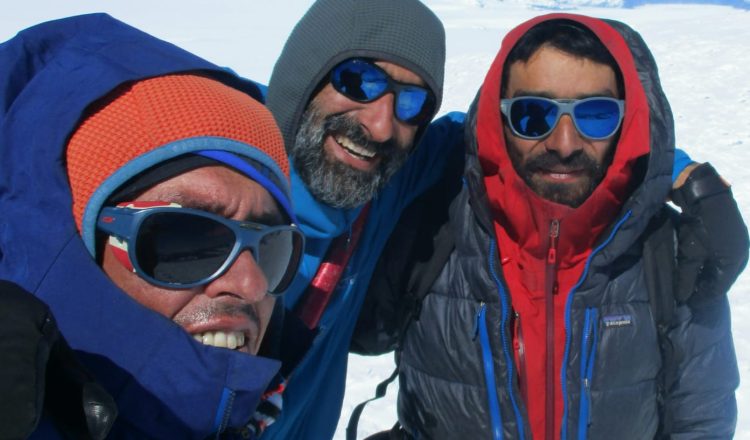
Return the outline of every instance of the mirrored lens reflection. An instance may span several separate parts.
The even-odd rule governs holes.
[[[235,236],[231,229],[222,224],[207,218],[176,213],[160,213],[149,216],[141,225],[136,245],[138,262],[143,272],[161,282],[187,284],[196,282],[214,274],[227,259],[235,243]]]
[[[596,138],[606,137],[612,134],[619,124],[619,108],[615,102],[608,100],[589,100],[581,103],[575,106],[574,111],[575,120],[582,133],[589,137]]]
[[[557,118],[557,105],[553,102],[531,98],[520,100],[514,102],[511,108],[511,121],[514,125],[514,128],[521,134],[528,137],[540,137],[545,135],[550,132],[554,125]]]
[[[260,241],[258,252],[259,253],[258,264],[266,275],[269,287],[269,291],[275,292],[284,279],[291,262],[294,256],[295,245],[294,240],[294,234],[290,231],[279,231],[266,234]]]

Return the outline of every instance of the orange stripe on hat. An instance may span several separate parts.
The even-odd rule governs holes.
[[[67,146],[66,161],[73,201],[73,213],[79,232],[86,206],[92,195],[107,178],[132,159],[172,142],[183,139],[208,136],[228,138],[256,147],[275,161],[288,179],[289,166],[280,132],[269,110],[245,93],[208,78],[189,74],[179,74],[147,79],[120,88],[96,104],[72,136]]]

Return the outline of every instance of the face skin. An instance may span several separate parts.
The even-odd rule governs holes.
[[[267,293],[267,280],[255,262],[249,250],[244,250],[225,273],[208,284],[185,290],[164,289],[150,284],[134,273],[129,271],[115,258],[110,246],[105,246],[102,268],[117,286],[122,289],[138,302],[172,320],[207,345],[228,346],[219,342],[222,338],[244,340],[244,344],[235,349],[252,354],[257,353],[271,316],[275,299]],[[284,223],[283,216],[270,193],[254,181],[226,167],[217,165],[198,168],[157,184],[139,196],[135,201],[156,201],[175,202],[185,207],[200,209],[235,220],[251,220],[263,224],[272,225]]]
[[[389,92],[373,102],[361,103],[351,100],[338,92],[328,82],[311,101],[305,112],[295,143],[290,155],[295,168],[310,191],[317,199],[335,208],[354,208],[367,202],[380,190],[407,159],[419,127],[399,121],[393,112],[394,94]],[[375,62],[394,79],[400,82],[424,86],[424,81],[411,71],[390,62],[379,61]]]
[[[617,136],[602,140],[591,140],[582,136],[575,127],[570,115],[563,115],[550,135],[540,140],[527,140],[515,136],[506,123],[504,130],[508,153],[517,172],[534,192],[545,199],[577,208],[587,199],[604,177],[616,144]],[[619,97],[615,74],[609,66],[571,55],[549,46],[543,46],[526,61],[511,64],[506,98],[528,95],[559,99],[579,99],[596,96]]]

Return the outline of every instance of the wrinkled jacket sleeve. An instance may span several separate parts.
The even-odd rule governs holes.
[[[696,295],[686,304],[678,306],[676,313],[676,321],[669,335],[675,354],[676,369],[673,384],[668,389],[665,403],[667,434],[673,439],[729,439],[733,436],[737,419],[737,406],[734,392],[740,381],[731,332],[731,325],[728,299],[726,295]]]
[[[678,227],[679,242],[677,260],[679,269],[675,293],[675,297],[681,302],[693,295],[725,295],[747,264],[750,241],[748,231],[732,191],[710,164],[704,163],[695,168],[682,186],[673,191],[672,199],[682,210]]]
[[[675,365],[673,371],[674,383],[668,390],[666,401],[666,434],[676,439],[725,439],[733,436],[737,419],[736,399],[734,393],[740,381],[731,332],[731,321],[727,291],[747,262],[747,230],[729,188],[706,193],[706,187],[700,178],[711,165],[704,164],[693,172],[681,191],[691,193],[692,197],[679,196],[674,199],[682,209],[678,230],[679,242],[677,258],[678,267],[675,296],[681,304],[677,307],[674,324],[669,336],[673,348]]]

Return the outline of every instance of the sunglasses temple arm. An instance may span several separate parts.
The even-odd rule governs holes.
[[[108,234],[113,235],[122,239],[126,239],[130,238],[130,228],[133,222],[131,214],[127,214],[120,212],[116,212],[115,210],[105,209],[100,215],[98,222],[99,228]]]

